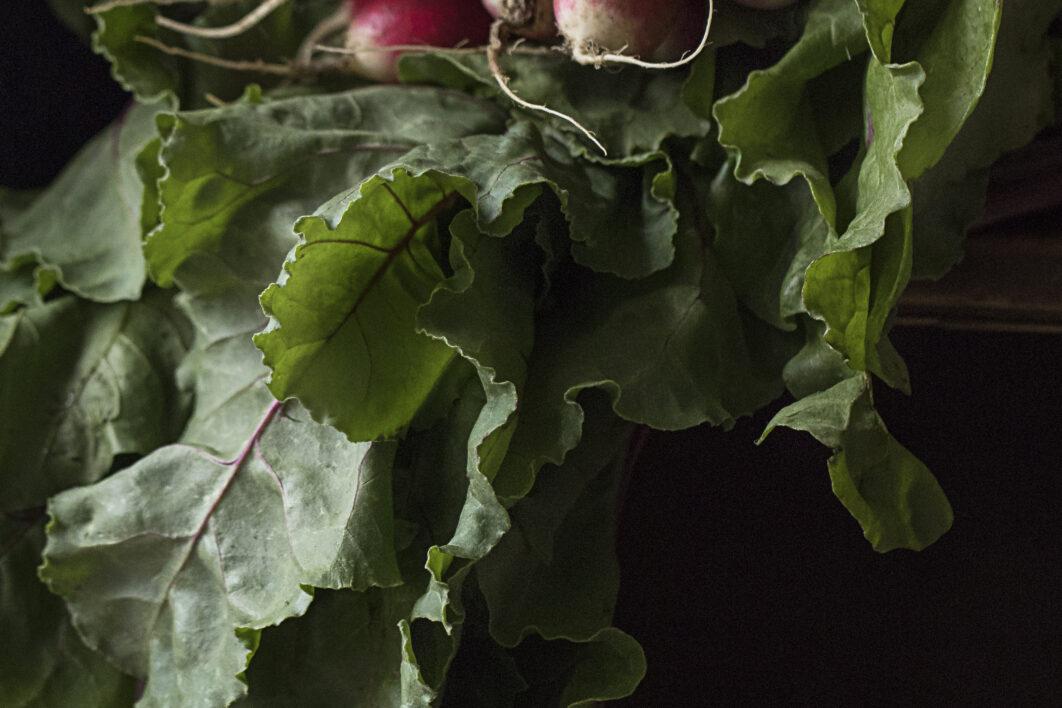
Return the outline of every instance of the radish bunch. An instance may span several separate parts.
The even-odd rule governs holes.
[[[492,18],[502,21],[509,32],[540,42],[549,42],[561,36],[576,62],[599,64],[633,56],[646,61],[674,61],[694,50],[705,29],[708,16],[705,0],[672,0],[662,3],[648,3],[643,0],[348,0],[349,16],[346,43],[352,54],[352,70],[377,81],[394,81],[398,52],[387,48],[476,46],[486,44]]]
[[[707,8],[703,0],[686,0],[658,3],[646,2],[642,0],[553,0],[558,29],[568,42],[575,59],[604,52],[630,55],[651,61],[674,61],[696,46],[707,21]]]
[[[463,45],[480,46],[486,43],[492,18],[486,12],[480,0],[348,0],[349,23],[346,35],[346,46],[352,53],[352,69],[359,74],[378,81],[388,82],[397,79],[396,66],[400,51],[386,49],[393,46],[454,47]]]

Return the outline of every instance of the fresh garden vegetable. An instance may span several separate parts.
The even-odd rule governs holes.
[[[934,0],[814,0],[766,14],[719,3],[717,41],[678,70],[598,71],[552,49],[525,45],[491,55],[504,71],[502,86],[483,47],[491,18],[479,0],[386,0],[285,2],[243,34],[218,40],[179,32],[168,18],[202,27],[227,27],[262,6],[255,0],[205,4],[114,4],[95,14],[94,45],[138,101],[38,196],[0,191],[0,551],[0,637],[0,696],[14,708],[49,704],[147,708],[581,706],[628,696],[645,674],[645,657],[635,639],[612,626],[620,573],[615,553],[616,513],[639,447],[632,435],[708,424],[723,428],[790,395],[769,424],[807,431],[834,452],[823,474],[874,550],[923,549],[949,530],[952,508],[930,471],[891,434],[874,406],[874,387],[910,388],[902,355],[888,342],[891,315],[912,273],[941,273],[958,259],[962,233],[984,195],[984,169],[1000,153],[1027,142],[1052,116],[1058,69],[1046,33],[1062,1]],[[584,59],[603,48],[656,60],[692,50],[683,32],[709,27],[702,3],[556,0],[556,20]],[[292,61],[298,47],[314,47],[346,10],[356,69],[386,86]],[[610,154],[601,157],[558,116],[518,108],[503,89],[555,109],[593,130]],[[396,67],[396,45],[453,46],[464,40],[478,51],[409,52]]]
[[[491,19],[478,0],[346,0],[349,11],[349,26],[346,36],[346,47],[353,52],[351,59],[353,71],[369,78],[383,82],[391,82],[397,78],[396,65],[402,51],[385,51],[388,46],[445,48],[465,45],[480,46],[486,44]]]
[[[554,0],[553,4],[558,29],[571,45],[574,55],[593,55],[603,52],[627,54],[649,61],[672,61],[696,47],[706,22],[706,3],[701,0],[682,0],[671,2],[645,2],[637,0]]]

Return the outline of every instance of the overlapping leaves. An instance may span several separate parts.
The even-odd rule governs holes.
[[[720,142],[736,156],[735,176],[749,183],[760,177],[783,184],[799,174],[808,182],[812,200],[806,203],[796,233],[778,235],[782,243],[795,235],[797,256],[781,283],[782,315],[804,312],[825,323],[822,341],[810,339],[795,366],[787,367],[789,387],[803,395],[844,381],[854,371],[870,371],[891,385],[905,390],[909,385],[905,366],[886,338],[887,321],[911,274],[913,258],[912,200],[908,181],[936,163],[979,100],[991,62],[1000,9],[997,3],[970,1],[926,3],[900,14],[902,2],[859,2],[854,4],[821,0],[812,4],[809,13],[828,13],[830,22],[809,22],[804,36],[777,66],[751,76],[743,90],[717,103],[715,113],[720,123]],[[838,470],[861,453],[841,451],[830,464],[836,492],[878,547],[889,548],[910,542],[921,548],[949,526],[952,511],[942,495],[926,493],[919,502],[892,493],[856,473],[843,485]],[[869,42],[871,55],[863,60],[862,116],[859,154],[847,175],[833,185],[824,169],[831,151],[804,122],[827,108],[809,76],[804,58],[809,53],[835,67],[849,61],[864,42]],[[875,455],[875,474],[877,482],[929,475],[907,452]],[[736,119],[749,111],[784,111],[793,117],[785,130],[752,134]],[[905,531],[892,530],[885,541],[873,514],[854,502],[852,489],[860,489],[891,516]],[[910,22],[897,51],[893,50],[896,22]],[[950,79],[959,56],[963,57],[962,78]],[[792,282],[801,282],[799,303],[793,299]],[[844,365],[825,352],[825,344],[843,357]],[[894,65],[895,54],[914,61]],[[912,505],[927,500],[926,505],[915,515]],[[803,412],[799,401],[790,408]]]
[[[231,73],[165,55],[143,38],[230,57],[284,55],[331,3],[288,3],[252,33],[224,47],[159,31],[150,5],[117,6],[100,15],[95,43],[137,95],[196,106],[205,91],[237,102],[208,110],[176,112],[137,106],[35,202],[0,193],[0,399],[25,414],[0,423],[7,487],[0,540],[0,600],[11,635],[27,636],[20,611],[44,628],[32,649],[0,666],[0,684],[22,704],[73,704],[74,684],[96,705],[128,705],[134,683],[110,666],[147,680],[142,705],[513,705],[532,700],[569,707],[626,696],[645,671],[636,641],[609,625],[616,596],[614,513],[631,423],[672,430],[706,422],[723,426],[771,401],[785,384],[798,399],[770,423],[808,431],[835,451],[828,468],[835,492],[877,550],[925,547],[948,528],[952,511],[930,472],[890,435],[872,406],[871,375],[906,389],[906,369],[887,339],[888,319],[924,245],[918,224],[944,217],[922,198],[954,182],[971,183],[984,165],[944,150],[952,140],[1002,149],[1028,133],[1021,125],[985,142],[1010,88],[977,110],[1001,13],[993,0],[813,0],[752,29],[753,11],[726,10],[724,40],[686,73],[596,72],[554,56],[513,54],[502,62],[518,94],[571,113],[599,132],[614,154],[599,159],[563,125],[503,104],[481,56],[462,54],[404,58],[403,78],[450,88],[377,87],[275,100]],[[750,74],[730,42],[789,42],[780,62]],[[66,602],[42,595],[33,575],[45,500],[50,518],[41,576]],[[241,2],[210,5],[195,21],[218,24],[250,6]],[[1052,12],[1024,9],[1012,26],[1040,34]],[[1037,51],[1010,48],[1002,60],[1012,73]],[[145,271],[159,284],[178,288],[176,300],[143,286]]]
[[[49,283],[57,280],[64,288],[85,298],[101,302],[138,299],[145,280],[144,256],[141,250],[141,225],[142,185],[137,173],[136,156],[154,134],[154,117],[158,109],[149,105],[134,105],[110,127],[87,144],[46,191],[13,217],[4,219],[3,238],[0,242],[0,268],[30,263],[51,273]],[[0,270],[0,284],[6,279]],[[0,300],[0,311],[6,304]]]

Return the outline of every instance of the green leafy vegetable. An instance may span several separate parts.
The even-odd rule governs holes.
[[[13,218],[4,220],[4,238],[0,255],[1,262],[21,261],[30,258],[53,271],[62,287],[82,297],[100,302],[138,299],[145,280],[144,256],[141,250],[141,183],[137,175],[134,157],[153,136],[156,108],[148,105],[136,105],[104,132],[85,146],[49,189]]]
[[[258,4],[257,2],[116,4],[96,14],[93,43],[137,101],[39,195],[0,191],[0,591],[0,693],[13,706],[582,706],[632,695],[647,667],[636,639],[611,626],[620,573],[613,547],[634,430],[729,426],[788,392],[793,397],[768,424],[806,431],[834,451],[827,466],[833,490],[875,550],[923,549],[950,528],[952,508],[930,471],[892,436],[872,404],[874,384],[910,390],[906,364],[887,336],[893,311],[911,277],[942,275],[960,256],[962,232],[983,205],[987,167],[1052,121],[1059,76],[1046,32],[1062,0],[809,0],[769,14],[728,4],[719,8],[714,45],[688,69],[601,71],[521,46],[501,57],[502,80],[524,99],[565,112],[596,132],[611,154],[599,157],[564,121],[510,104],[481,51],[409,53],[399,63],[402,85],[368,86],[342,73],[344,59],[310,52],[334,39],[317,27],[340,7],[335,0],[284,3],[242,35],[221,41],[175,30],[173,20],[206,28],[234,22]],[[81,4],[52,0],[65,15]]]
[[[7,415],[0,422],[0,456],[5,460],[0,476],[7,491],[0,508],[9,512],[43,505],[48,497],[70,486],[93,483],[109,472],[115,455],[148,452],[176,437],[185,421],[187,401],[172,373],[187,349],[187,325],[159,292],[136,303],[98,305],[67,296],[7,315],[13,331],[0,346],[0,403],[5,411],[22,411],[21,415]]]

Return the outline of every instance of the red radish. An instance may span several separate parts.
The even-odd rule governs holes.
[[[558,35],[553,8],[553,0],[482,0],[484,6],[494,18],[503,18],[516,34],[541,42],[547,42]]]
[[[554,0],[553,4],[558,27],[571,46],[573,58],[590,64],[593,57],[604,52],[631,56],[650,61],[669,61],[677,59],[686,51],[694,49],[705,28],[706,9],[704,0],[672,0],[664,2],[650,2],[646,0]]]
[[[394,82],[397,77],[397,61],[402,51],[381,51],[388,46],[424,46],[450,48],[463,44],[481,46],[487,43],[491,19],[479,0],[347,0],[350,21],[346,37],[347,48],[354,51],[352,55],[352,69],[363,76],[383,82]]]

